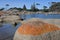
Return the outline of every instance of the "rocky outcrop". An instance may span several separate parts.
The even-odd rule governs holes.
[[[17,30],[15,33],[14,38],[14,40],[60,40],[60,28],[55,25],[47,23],[44,22],[39,20],[40,19],[32,20],[33,19],[29,20],[21,25]]]

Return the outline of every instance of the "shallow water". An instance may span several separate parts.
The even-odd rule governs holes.
[[[4,24],[3,27],[0,27],[0,40],[4,40],[9,37],[13,36],[15,32],[17,29],[21,24],[19,24],[15,27],[14,28],[12,24]],[[47,15],[43,14],[26,14],[19,16],[24,19],[34,18],[38,18],[49,19],[60,19],[60,14],[52,14],[54,15],[50,14]],[[10,37],[10,39],[11,39],[11,38]]]
[[[14,28],[12,24],[4,24],[3,27],[0,28],[0,40],[4,40],[8,38],[9,36],[9,39],[13,39],[10,37],[13,37],[14,34],[17,29],[20,25],[20,24],[15,27]]]
[[[34,18],[38,18],[49,19],[60,19],[60,14],[46,14],[48,15],[44,14],[26,14],[19,16],[24,19]]]

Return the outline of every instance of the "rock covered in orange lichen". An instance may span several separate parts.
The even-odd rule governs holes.
[[[14,40],[24,40],[25,39],[25,40],[32,40],[33,39],[33,40],[42,40],[42,38],[46,37],[47,38],[46,40],[51,40],[47,38],[48,35],[47,36],[42,36],[42,38],[41,38],[41,35],[48,33],[47,34],[50,33],[51,34],[52,32],[60,30],[60,28],[57,27],[58,27],[52,24],[44,23],[44,22],[42,22],[42,21],[38,20],[37,21],[29,21],[29,22],[27,22],[21,25],[20,27],[17,29],[17,31],[16,30],[15,37],[14,37]],[[44,38],[43,40],[45,40]],[[56,32],[57,35],[57,32]],[[32,38],[32,37],[34,37]],[[55,39],[53,38],[53,39]],[[50,32],[51,32],[51,33]],[[57,39],[56,40],[57,40]]]
[[[28,23],[29,24],[24,24],[20,27],[18,29],[18,33],[28,35],[38,35],[49,32],[57,30],[60,30],[59,28],[53,25],[47,24],[48,23],[44,24],[46,23],[42,24],[37,25],[39,24],[35,25]]]

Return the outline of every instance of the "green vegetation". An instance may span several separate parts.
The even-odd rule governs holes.
[[[49,11],[60,11],[60,2],[52,2],[52,4],[49,9],[51,10]]]
[[[31,4],[31,11],[35,11],[33,12],[39,11],[38,7],[37,9],[34,3],[32,6]]]
[[[47,6],[43,6],[43,10],[44,12],[48,12]]]
[[[25,4],[24,4],[22,8],[18,8],[16,7],[8,9],[9,10],[16,9],[20,11],[24,11],[22,10],[27,11],[31,11],[35,12],[39,11],[46,12],[58,11],[59,13],[60,9],[60,2],[51,2],[50,5],[51,5],[48,9],[48,7],[44,5],[43,8],[44,9],[39,9],[35,6],[37,5],[41,5],[39,3],[35,3],[35,1],[31,6],[30,10],[29,8],[28,10]],[[6,7],[6,10],[8,6],[11,6],[8,4],[5,5]],[[0,11],[4,10],[5,8],[0,8]]]
[[[11,10],[15,9],[20,11],[24,10],[21,8],[13,7],[15,8],[11,8],[7,10]]]
[[[23,10],[27,10],[26,6],[24,4],[23,9]]]
[[[5,8],[1,8],[0,11],[3,11],[4,9]]]

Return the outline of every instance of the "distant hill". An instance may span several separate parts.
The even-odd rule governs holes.
[[[57,3],[52,4],[49,9],[51,11],[55,11],[59,12],[60,10],[60,2],[55,2]]]

